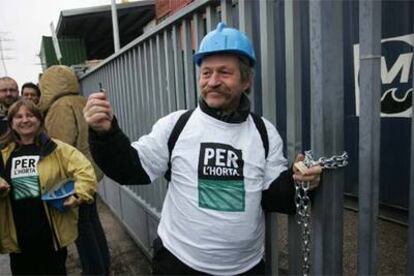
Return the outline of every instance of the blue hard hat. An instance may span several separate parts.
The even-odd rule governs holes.
[[[62,212],[66,211],[64,206],[63,205],[64,202],[66,198],[67,198],[75,193],[74,185],[74,181],[72,179],[68,179],[70,180],[67,180],[63,183],[55,187],[42,196],[42,200],[46,201],[49,205],[53,207],[59,211]]]
[[[250,62],[250,66],[254,66],[256,60],[254,50],[251,42],[247,36],[242,32],[236,29],[227,27],[225,23],[220,22],[215,30],[208,33],[202,40],[200,44],[198,52],[194,56],[194,61],[199,67],[204,57],[212,54],[221,53],[230,53],[239,54],[244,56],[248,58]]]

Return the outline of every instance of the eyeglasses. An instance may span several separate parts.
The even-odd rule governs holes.
[[[6,93],[8,90],[10,93],[17,92],[18,92],[18,90],[14,88],[2,88],[1,90],[0,88],[0,93]]]

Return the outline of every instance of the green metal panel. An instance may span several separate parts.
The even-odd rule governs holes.
[[[73,38],[59,38],[59,44],[62,56],[61,64],[69,66],[73,65],[84,64],[86,59],[86,51],[85,44],[83,39]],[[42,38],[40,54],[39,54],[41,61],[42,65],[42,69],[44,70],[53,65],[59,64],[56,55],[53,45],[52,38],[47,36],[43,36]]]
[[[55,52],[53,47],[52,38],[46,36],[42,36],[41,47],[40,51],[39,56],[40,57],[43,71],[47,69],[49,67],[53,65],[58,63]]]

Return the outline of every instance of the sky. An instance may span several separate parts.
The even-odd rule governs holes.
[[[41,39],[42,36],[51,36],[50,24],[53,20],[54,27],[58,26],[57,25],[60,13],[63,10],[105,5],[111,5],[111,0],[0,0],[0,35],[3,51],[3,56],[8,59],[4,60],[8,76],[13,77],[18,83],[20,89],[24,82],[32,82],[37,83],[39,73],[42,71],[38,55],[40,51]],[[0,58],[0,76],[6,76],[3,64]]]

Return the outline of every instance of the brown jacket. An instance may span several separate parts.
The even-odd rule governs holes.
[[[98,181],[102,179],[103,173],[93,161],[89,148],[88,137],[88,126],[83,116],[83,109],[86,103],[86,99],[80,95],[79,83],[75,74],[68,66],[55,65],[47,69],[42,76],[40,82],[41,96],[39,104],[40,109],[45,113],[45,127],[47,132],[50,137],[58,139],[75,147],[80,151],[93,163]]]

